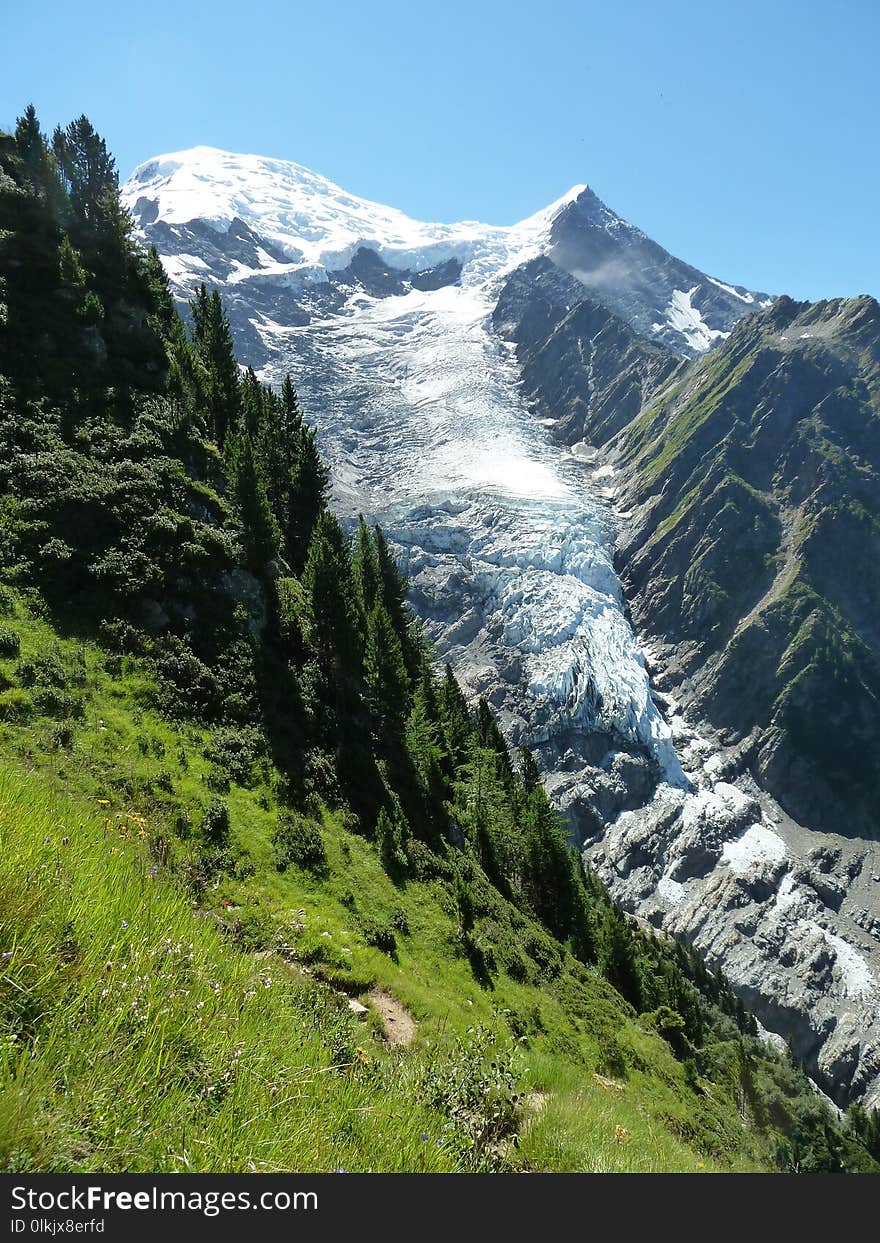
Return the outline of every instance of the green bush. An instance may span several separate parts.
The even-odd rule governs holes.
[[[18,634],[14,631],[6,627],[0,627],[0,657],[5,658],[18,657],[20,649],[20,639]]]
[[[228,842],[230,825],[229,809],[226,801],[220,798],[213,798],[203,814],[200,827],[200,832],[205,841],[214,846],[222,847]]]
[[[392,924],[371,916],[366,915],[361,917],[361,929],[366,943],[378,949],[390,957],[395,958],[397,953],[397,946],[396,935]]]
[[[255,728],[246,726],[241,728],[225,727],[215,730],[210,742],[204,752],[206,758],[217,767],[227,780],[246,787],[253,784],[255,764],[265,755],[265,741],[261,732]]]
[[[283,872],[292,865],[314,871],[322,870],[327,864],[326,852],[320,827],[317,823],[291,812],[281,813],[273,835],[272,842],[276,869]]]
[[[20,722],[25,720],[33,713],[33,704],[29,695],[20,688],[11,688],[0,693],[0,720],[11,722]]]

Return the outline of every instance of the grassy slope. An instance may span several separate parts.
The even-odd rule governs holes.
[[[252,786],[228,790],[234,843],[229,869],[185,893],[178,884],[195,862],[195,848],[172,834],[171,825],[197,821],[211,797],[212,766],[202,754],[209,735],[189,727],[177,728],[149,707],[149,679],[132,659],[119,668],[96,645],[61,638],[20,598],[3,622],[21,637],[21,656],[0,661],[10,711],[22,717],[0,725],[0,950],[13,955],[0,963],[0,1011],[20,1036],[3,1047],[0,1117],[0,1167],[55,1169],[400,1169],[685,1170],[766,1167],[770,1138],[751,1124],[733,1072],[695,1094],[665,1041],[644,1028],[608,983],[566,956],[544,970],[530,959],[525,979],[514,980],[499,966],[489,987],[480,985],[460,947],[458,915],[450,887],[442,877],[394,886],[372,845],[326,811],[322,823],[329,866],[320,874],[275,870],[271,849],[275,773],[258,765]],[[32,712],[16,683],[19,664],[51,650],[66,669],[83,714],[74,729]],[[377,983],[405,1003],[418,1024],[412,1047],[392,1049],[381,1039],[379,1022],[354,1024],[339,991],[364,996]],[[532,927],[502,905],[497,921],[525,944]],[[367,943],[376,925],[395,928],[394,957]],[[494,1048],[482,1029],[494,1032],[497,1071],[480,1062]]]

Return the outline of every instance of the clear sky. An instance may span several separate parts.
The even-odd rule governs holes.
[[[123,177],[149,156],[201,144],[297,160],[359,195],[392,204],[423,220],[479,219],[504,225],[531,213],[583,181],[610,206],[680,257],[723,279],[804,299],[880,291],[880,0],[470,0],[212,0],[152,0],[135,4],[111,0],[58,0],[12,6],[3,13],[0,125],[9,126],[27,102],[34,101],[45,129],[85,112],[109,142]]]

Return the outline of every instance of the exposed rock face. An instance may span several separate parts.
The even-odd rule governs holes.
[[[527,399],[540,408],[555,437],[570,445],[600,446],[635,419],[651,394],[686,366],[677,355],[638,336],[625,321],[590,296],[582,284],[556,266],[546,255],[524,264],[510,275],[501,290],[493,315],[493,327],[514,345]]]
[[[620,563],[638,626],[677,648],[666,665],[681,700],[737,741],[748,738],[749,762],[754,774],[796,820],[845,835],[880,836],[880,612],[880,306],[870,298],[808,305],[781,299],[773,308],[743,322],[719,351],[674,378],[619,437],[615,450],[628,469],[622,503],[633,509],[621,541]]]
[[[724,284],[676,258],[636,228],[616,216],[587,188],[560,212],[553,223],[549,256],[556,265],[580,281],[591,298],[627,322],[639,335],[687,356],[697,355],[721,342],[743,315],[771,302],[767,295]]]

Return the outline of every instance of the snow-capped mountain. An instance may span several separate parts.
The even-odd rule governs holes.
[[[466,286],[480,285],[543,253],[582,283],[596,302],[622,317],[640,334],[686,356],[703,352],[720,342],[740,317],[768,301],[767,296],[711,278],[677,259],[607,208],[586,185],[576,185],[553,204],[509,228],[468,221],[455,224],[422,223],[395,209],[351,195],[327,179],[295,163],[200,147],[152,159],[136,169],[124,189],[124,199],[141,231],[160,250],[176,293],[185,298],[201,280],[223,285],[236,307],[241,306],[256,333],[303,314],[303,305],[329,306],[328,289],[360,277],[375,294],[459,282]]]

